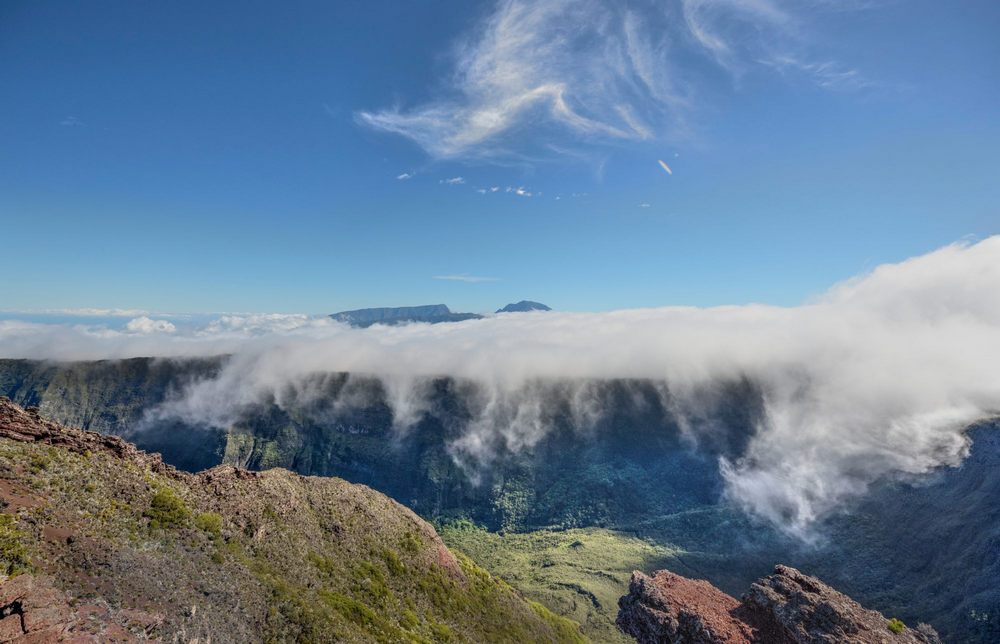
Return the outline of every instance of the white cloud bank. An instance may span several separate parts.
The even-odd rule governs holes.
[[[174,324],[166,320],[153,319],[146,316],[131,319],[125,326],[125,332],[142,334],[161,333],[173,333],[177,330]]]
[[[976,243],[955,244],[836,285],[810,303],[794,307],[751,305],[708,308],[674,307],[595,313],[524,313],[449,324],[352,329],[330,320],[296,316],[232,316],[194,332],[132,334],[91,328],[0,321],[0,356],[67,359],[120,357],[134,355],[197,355],[226,352],[235,354],[218,378],[198,383],[171,412],[225,425],[247,405],[284,392],[315,372],[344,371],[379,375],[387,383],[399,426],[420,416],[422,376],[447,375],[477,381],[489,393],[480,414],[453,448],[460,458],[479,458],[484,445],[497,438],[513,449],[532,445],[546,430],[530,383],[550,379],[576,383],[574,414],[583,428],[601,411],[588,407],[587,379],[642,378],[665,382],[674,397],[720,379],[748,376],[765,392],[766,416],[741,459],[720,462],[729,497],[743,508],[800,534],[883,476],[919,473],[960,462],[968,448],[963,429],[971,422],[1000,412],[1000,236],[996,236]]]
[[[686,117],[693,112],[702,85],[718,71],[737,77],[753,67],[808,76],[818,85],[833,89],[859,89],[867,86],[858,72],[830,60],[815,63],[807,51],[801,14],[826,9],[825,2],[780,0],[668,0],[653,3],[642,0],[499,0],[493,12],[456,47],[453,53],[454,70],[439,99],[408,109],[398,108],[358,112],[357,119],[368,127],[408,137],[436,158],[491,157],[522,154],[558,142],[563,135],[574,141],[611,142],[652,140],[662,136],[670,126],[683,130]]]

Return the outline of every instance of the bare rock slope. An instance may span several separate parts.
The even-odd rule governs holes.
[[[633,572],[629,593],[619,600],[618,626],[641,643],[730,644],[826,644],[843,643],[866,644],[938,644],[940,640],[932,628],[923,624],[911,629],[898,620],[888,619],[876,611],[869,610],[815,578],[786,566],[778,565],[772,574],[755,582],[740,601],[719,590],[706,581],[688,579],[667,571],[659,571],[651,577],[639,572]]]

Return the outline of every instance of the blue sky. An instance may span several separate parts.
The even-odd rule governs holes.
[[[965,238],[983,238],[1000,229],[1000,6],[996,2],[707,0],[503,2],[82,3],[9,0],[0,6],[0,150],[1,310],[132,308],[165,312],[260,311],[320,313],[367,306],[445,302],[458,310],[489,310],[526,297],[565,310],[599,310],[672,304],[797,303],[843,278]]]

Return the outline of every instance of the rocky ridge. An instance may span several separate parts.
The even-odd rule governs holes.
[[[689,579],[664,570],[649,576],[637,571],[633,573],[628,594],[620,598],[617,625],[641,644],[685,643],[690,644],[829,644],[848,642],[854,644],[940,644],[940,640],[933,628],[920,623],[914,630],[896,619],[888,619],[876,611],[869,610],[815,578],[787,566],[777,565],[772,574],[754,582],[740,601],[715,588],[707,581]]]
[[[389,642],[502,641],[583,642],[576,625],[527,600],[458,553],[450,552],[430,525],[402,505],[369,488],[333,478],[303,477],[284,470],[252,472],[224,465],[196,474],[180,472],[118,438],[62,427],[0,399],[0,640],[41,644],[59,641],[230,641]]]

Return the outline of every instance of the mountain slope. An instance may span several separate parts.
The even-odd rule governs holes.
[[[147,636],[166,639],[224,638],[236,641],[581,641],[577,626],[531,603],[462,556],[451,553],[428,524],[401,505],[368,488],[337,479],[303,477],[281,470],[253,473],[225,466],[197,474],[182,473],[117,438],[57,426],[0,398],[0,580],[0,600],[11,599],[0,616],[0,634],[46,636],[71,635],[96,641]]]

